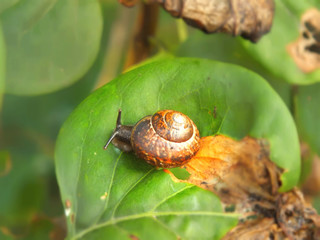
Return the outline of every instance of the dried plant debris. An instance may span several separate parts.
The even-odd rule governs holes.
[[[293,191],[279,195],[276,203],[277,209],[277,213],[276,218],[277,222],[285,234],[289,239],[320,239],[320,217],[313,208],[309,205],[305,203],[303,196],[301,192],[297,190],[293,190]]]
[[[303,15],[301,19],[300,29],[300,33],[299,37],[295,42],[291,43],[287,46],[287,50],[297,65],[303,72],[308,73],[320,69],[320,11],[316,9],[311,9],[307,11]]]
[[[223,240],[235,240],[233,239],[242,240],[276,240],[285,239],[285,237],[282,231],[279,227],[275,222],[276,221],[272,218],[264,218],[260,219],[256,219],[239,223],[238,225],[224,236]]]
[[[254,42],[258,41],[260,37],[269,31],[271,27],[274,14],[274,4],[273,0],[152,0],[159,3],[173,16],[184,19],[187,24],[200,29],[207,33],[213,33],[220,32],[227,33],[233,36],[237,36],[239,35]]]
[[[221,201],[225,204],[226,211],[231,208],[242,215],[238,225],[227,234],[223,239],[255,239],[320,239],[319,231],[320,229],[320,219],[315,210],[305,202],[302,193],[295,189],[286,193],[279,193],[278,190],[281,184],[280,177],[282,170],[269,160],[269,147],[266,141],[247,137],[239,141],[234,140],[225,136],[219,135],[212,137],[205,137],[201,139],[201,148],[193,159],[183,167],[191,174],[187,180],[181,181],[191,183],[213,192],[220,197]],[[180,181],[178,180],[171,174],[175,181]]]
[[[280,171],[268,157],[269,153],[268,146],[262,141],[258,141],[248,136],[241,141],[236,141],[230,138],[220,135],[213,137],[206,137],[201,139],[201,147],[199,151],[193,159],[189,163],[185,165],[186,170],[191,174],[187,182],[195,184],[203,188],[214,192],[222,199],[224,203],[231,204],[243,203],[245,201],[254,202],[263,199],[267,202],[275,202],[274,196],[279,188],[279,181]]]
[[[274,13],[274,0],[147,0],[146,3],[153,3],[155,2],[161,4],[166,11],[170,13],[173,17],[182,18],[187,24],[200,29],[207,33],[216,33],[221,32],[229,34],[233,36],[240,36],[253,42],[257,42],[262,36],[270,31],[272,24]],[[136,4],[139,0],[119,0],[124,6],[131,7]]]

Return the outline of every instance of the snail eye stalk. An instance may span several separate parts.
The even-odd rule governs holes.
[[[107,142],[103,148],[105,149],[103,150],[106,150],[108,146],[112,141],[119,133],[119,129],[120,129],[122,125],[121,124],[121,109],[118,110],[118,115],[116,123],[116,128],[113,133],[112,135]]]

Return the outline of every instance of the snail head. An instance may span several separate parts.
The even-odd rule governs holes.
[[[130,126],[122,125],[121,122],[121,109],[119,109],[116,123],[116,127],[111,136],[107,142],[104,147],[104,150],[106,150],[111,142],[118,148],[126,152],[130,152],[132,149],[130,140],[133,127],[134,126]]]

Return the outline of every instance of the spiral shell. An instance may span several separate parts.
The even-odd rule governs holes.
[[[138,157],[143,159],[150,164],[160,168],[169,168],[178,167],[188,162],[200,148],[200,138],[198,129],[190,118],[179,112],[171,110],[163,110],[156,113],[152,116],[147,116],[140,120],[133,128],[131,136],[131,144],[134,151]]]

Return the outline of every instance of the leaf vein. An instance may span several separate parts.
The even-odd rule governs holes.
[[[112,211],[111,219],[113,219],[116,211],[122,202],[129,193],[140,183],[141,183],[142,180],[152,172],[156,169],[153,168],[150,170],[139,179],[138,178],[137,182],[130,187],[126,193],[125,191],[125,193],[114,208],[113,213]]]
[[[113,170],[111,175],[111,179],[107,192],[108,193],[104,208],[104,209],[100,215],[97,219],[97,223],[100,220],[108,206],[111,193],[111,190],[113,185],[115,173],[118,165],[118,163],[121,158],[123,152],[122,151],[119,155],[119,156],[116,160],[115,165],[114,163]]]
[[[91,128],[92,122],[92,110],[91,110],[88,119],[88,126],[82,140],[80,148],[80,162],[79,164],[77,177],[76,184],[76,189],[75,193],[77,194],[78,193],[79,185],[80,178],[83,159],[83,152],[84,144],[88,135],[89,129]],[[95,109],[96,106],[99,105],[102,99],[98,100],[95,105],[91,109]],[[78,207],[78,206],[76,206],[76,215],[77,217]],[[77,199],[77,197],[73,197],[76,199]],[[74,226],[75,228],[75,223]]]
[[[190,216],[188,215],[199,216],[219,217],[230,218],[238,218],[240,214],[219,212],[197,211],[169,211],[167,212],[145,212],[138,214],[127,216],[111,219],[109,221],[102,223],[94,225],[81,232],[80,232],[75,236],[71,239],[77,239],[82,237],[92,231],[103,227],[108,227],[106,226],[117,224],[117,223],[127,221],[134,220],[142,218],[150,217],[173,216],[171,215],[178,216]]]
[[[188,185],[178,191],[175,192],[165,198],[157,204],[155,205],[153,209],[149,210],[151,211],[155,211],[160,205],[164,203],[170,199],[174,197],[180,193],[188,189],[195,187],[194,185]]]

